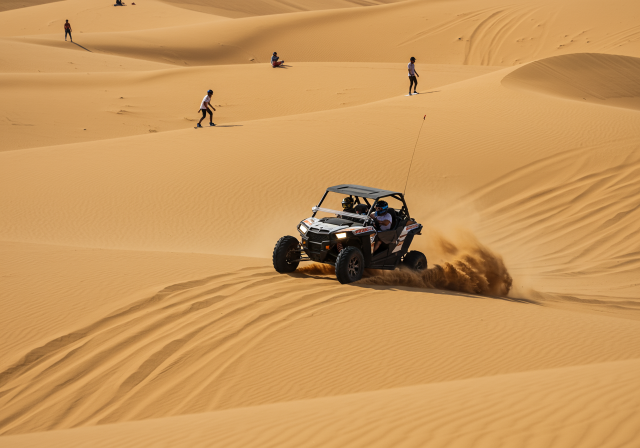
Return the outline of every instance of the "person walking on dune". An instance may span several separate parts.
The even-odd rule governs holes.
[[[211,109],[216,110],[213,106],[210,105],[211,99],[212,93],[213,95],[213,90],[208,90],[207,94],[204,98],[201,104],[200,111],[202,114],[202,116],[196,127],[201,129],[201,123],[205,118],[208,112],[210,121],[210,126],[215,126],[215,123],[212,122],[212,113]]]
[[[416,94],[418,93],[416,89],[417,89],[417,77],[419,77],[419,75],[415,69],[415,57],[411,57],[410,59],[410,63],[408,65],[408,74],[410,82],[409,95],[413,95],[412,94],[411,90],[413,86],[413,93]]]
[[[271,64],[273,68],[278,67],[284,64],[284,60],[282,61],[278,61],[279,57],[277,56],[277,52],[273,52],[273,54],[271,60]]]
[[[72,31],[71,26],[68,20],[67,19],[65,25],[64,23],[65,35],[65,41],[67,41],[67,35],[68,35],[71,41],[72,42],[73,42],[71,32]]]

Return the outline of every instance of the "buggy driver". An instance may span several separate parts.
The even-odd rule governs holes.
[[[369,208],[366,204],[357,204],[354,208],[356,214],[361,215],[365,215],[365,217],[367,213]]]

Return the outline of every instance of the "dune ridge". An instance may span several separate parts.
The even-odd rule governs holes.
[[[399,0],[306,0],[293,1],[289,0],[285,1],[281,0],[212,0],[193,0],[179,1],[163,0],[174,6],[206,13],[211,14],[217,14],[225,16],[235,18],[260,15],[279,14],[293,12],[331,9],[357,7],[378,5],[388,3],[392,3]]]
[[[507,75],[503,80],[503,85],[514,88],[519,88],[531,91],[570,99],[596,102],[601,104],[638,110],[640,109],[640,82],[637,76],[640,65],[640,59],[626,56],[587,53],[583,54],[564,55],[533,62]]]
[[[497,0],[487,0],[480,9],[474,0],[456,1],[454,13],[448,3],[408,1],[365,7],[288,13],[188,24],[175,23],[170,27],[151,29],[135,29],[113,33],[109,30],[82,35],[82,45],[94,52],[101,52],[178,65],[250,64],[256,61],[263,62],[274,50],[292,60],[304,62],[405,62],[409,53],[424,63],[467,65],[512,66],[552,56],[585,52],[640,56],[640,32],[634,19],[634,5],[627,0],[617,0],[616,5],[619,15],[609,16],[609,6],[595,0],[541,5],[530,0],[520,0],[515,4],[505,4]],[[43,34],[43,23],[36,30],[20,32],[23,41],[45,45],[64,46],[59,37]],[[377,28],[376,33],[352,33],[353,29]],[[161,4],[169,11],[177,10],[176,16],[190,11]],[[202,14],[203,20],[210,15]],[[7,29],[14,27],[8,22]]]
[[[406,291],[403,308],[393,318],[379,319],[391,305],[389,292],[363,283],[361,288],[346,290],[335,282],[319,281],[299,293],[307,275],[280,276],[269,267],[247,267],[234,271],[172,285],[109,314],[90,325],[54,339],[28,353],[0,374],[0,432],[11,434],[142,419],[302,399],[442,381],[447,379],[489,376],[503,373],[637,358],[640,354],[633,338],[640,322],[593,316],[591,320],[537,307],[525,313],[510,306],[510,301],[479,302],[472,296],[449,297],[446,303],[437,301],[437,295]],[[388,376],[386,369],[369,369],[371,361],[385,356],[402,375]],[[414,314],[426,299],[430,302],[431,318]],[[348,351],[331,349],[347,338],[351,343]],[[310,344],[324,356],[320,358],[304,351]],[[412,327],[409,341],[401,328]],[[477,346],[491,343],[478,355]],[[558,328],[550,335],[540,329]],[[364,303],[373,310],[363,313]],[[344,324],[360,322],[355,328]],[[266,286],[271,294],[263,295]]]
[[[640,405],[637,394],[639,362],[635,360],[498,376],[349,395],[160,419],[101,426],[9,437],[3,439],[8,447],[30,445],[76,447],[90,443],[95,446],[133,445],[158,446],[187,443],[191,446],[317,446],[382,447],[386,446],[489,447],[503,444],[542,447],[582,446],[589,447],[633,446],[639,436],[636,421]],[[374,422],[391,420],[395,423],[393,432],[381,428]],[[534,394],[534,390],[546,390],[545,395]],[[567,408],[557,403],[571,403]]]

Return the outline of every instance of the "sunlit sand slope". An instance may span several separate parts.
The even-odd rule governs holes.
[[[0,36],[18,36],[46,34],[54,34],[56,38],[68,47],[73,47],[69,42],[64,42],[64,24],[67,19],[72,25],[72,35],[75,41],[81,44],[86,34],[100,32],[116,32],[171,27],[181,25],[209,24],[227,18],[204,14],[172,6],[158,0],[145,0],[137,2],[135,6],[123,8],[113,6],[116,0],[63,0],[49,3],[34,7],[17,9],[0,13]]]
[[[179,26],[177,22],[170,28],[113,33],[94,33],[82,35],[78,42],[92,51],[99,51],[164,62],[168,60],[179,65],[244,64],[254,61],[265,62],[274,50],[289,61],[404,62],[413,55],[422,63],[511,66],[547,57],[580,52],[619,54],[638,57],[640,53],[640,30],[637,25],[636,2],[629,0],[619,0],[606,4],[596,0],[543,4],[529,0],[519,0],[516,4],[495,0],[488,0],[480,5],[474,0],[462,0],[454,3],[413,1],[377,6],[273,15]],[[64,46],[58,36],[43,35],[26,38],[31,42]]]
[[[24,8],[34,6],[50,3],[54,2],[59,0],[4,0],[0,5],[0,12],[8,11],[8,10]]]
[[[126,58],[96,55],[96,60],[78,60],[74,57],[85,53],[69,52],[59,63],[73,73],[44,74],[0,74],[0,94],[5,100],[0,106],[0,131],[3,135],[0,151],[145,134],[193,127],[201,117],[200,104],[208,88],[214,88],[215,122],[223,125],[242,121],[348,107],[395,96],[406,89],[404,69],[394,64],[334,63],[297,63],[295,68],[274,70],[267,63],[250,66],[219,66],[122,73],[82,73],[85,66],[92,63],[99,69],[109,62],[114,70],[121,69],[113,61],[132,66],[125,61],[137,61]],[[434,65],[424,67],[422,87],[428,89],[491,72],[495,68]],[[33,113],[33,104],[39,103],[43,97],[56,113],[52,118]],[[40,48],[40,56],[47,57],[47,51],[59,52],[63,50]],[[284,134],[276,138],[284,143],[288,136]],[[39,59],[30,60],[37,66]],[[142,62],[151,65],[161,64]]]
[[[637,0],[569,0],[558,4],[519,0],[392,1],[380,0],[140,0],[138,5],[115,9],[110,0],[69,0],[16,8],[14,0],[0,6],[0,193],[0,446],[239,446],[632,447],[640,446],[640,282],[640,261],[640,133],[640,33]],[[297,234],[296,224],[308,215],[327,186],[347,182],[405,191],[411,215],[426,226],[411,248],[425,252],[431,266],[474,259],[462,286],[487,273],[499,277],[501,287],[428,289],[433,268],[420,276],[403,271],[370,272],[353,285],[339,285],[330,267],[309,266],[289,276],[275,273],[269,257],[278,237]],[[193,130],[206,89],[213,88],[217,127]],[[407,57],[418,57],[420,95],[407,97]],[[288,63],[284,69],[271,69],[267,62],[274,50]],[[72,21],[75,43],[63,41],[62,22]],[[336,199],[324,205],[341,208]]]
[[[261,15],[278,14],[302,11],[320,10],[378,5],[388,3],[392,3],[399,0],[163,0],[172,5],[183,8],[234,18]]]
[[[640,397],[639,393],[640,361],[626,361],[490,377],[319,399],[152,420],[2,438],[6,447],[38,446],[69,448],[87,446],[97,447],[178,446],[263,447],[267,446],[290,447],[306,446],[311,447],[487,447],[505,446],[550,447],[632,447],[640,443],[637,421],[640,416]]]
[[[615,55],[595,54],[574,54],[554,57],[531,63],[505,77],[502,85],[515,88],[520,88],[540,93],[581,101],[590,101],[605,105],[635,109],[640,111],[640,58],[635,58]]]
[[[180,281],[205,277],[213,270],[226,269],[240,269],[248,264],[261,266],[265,261],[245,258],[231,257],[220,258],[214,255],[152,252],[121,251],[7,242],[0,242],[0,269],[3,273],[0,289],[3,311],[0,315],[0,368],[2,372],[27,352],[65,334],[67,329],[84,327],[120,308],[155,293],[160,289]]]
[[[289,276],[276,274],[271,268],[248,263],[245,268],[233,270],[212,269],[210,277],[169,286],[48,342],[29,353],[0,374],[0,430],[6,434],[124,421],[335,395],[466,378],[638,358],[640,350],[635,337],[640,329],[640,322],[559,311],[501,300],[410,291],[390,291],[377,287],[344,287],[334,280],[300,275]]]
[[[636,265],[633,254],[637,252],[636,209],[637,119],[636,111],[556,98],[504,87],[500,82],[512,68],[441,88],[436,92],[411,98],[405,96],[339,110],[237,123],[238,127],[179,131],[0,154],[3,186],[0,232],[8,240],[132,249],[208,252],[267,257],[275,241],[283,234],[295,234],[295,222],[309,214],[324,186],[347,182],[381,185],[402,191],[414,143],[424,114],[427,118],[417,148],[407,192],[412,213],[431,228],[443,230],[464,226],[504,257],[508,267],[519,275],[514,294],[524,294],[525,287],[550,292],[576,292],[637,298]],[[254,217],[273,204],[279,211],[256,227]],[[415,247],[426,249],[432,230]]]
[[[121,72],[119,73],[176,68],[172,64],[168,64],[99,53],[93,53],[71,43],[67,47],[60,48],[38,45],[17,41],[3,40],[0,47],[0,55],[2,62],[0,66],[0,73],[70,73],[111,72],[110,79],[115,83],[118,77],[112,72]],[[46,78],[38,78],[38,81],[32,80],[32,91],[37,91],[40,84],[47,84]],[[11,107],[20,107],[20,103],[12,103]],[[69,88],[73,89],[75,83],[71,82]],[[71,95],[67,93],[67,101]],[[48,94],[55,93],[49,90]]]

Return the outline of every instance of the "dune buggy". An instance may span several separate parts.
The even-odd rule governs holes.
[[[278,273],[290,273],[296,270],[300,262],[307,261],[334,265],[337,279],[343,284],[357,281],[361,278],[365,269],[393,270],[401,264],[409,269],[420,271],[427,268],[427,258],[419,251],[408,251],[413,238],[421,232],[422,226],[410,217],[408,208],[402,193],[357,185],[343,184],[328,188],[317,206],[312,208],[312,216],[301,221],[298,225],[299,238],[292,236],[284,236],[278,240],[273,251],[273,266]],[[367,211],[361,214],[321,207],[330,193],[337,193],[341,198],[350,197],[349,202],[359,206],[355,209]],[[390,202],[387,211],[391,216],[391,227],[387,230],[380,230],[380,225],[372,216],[376,206],[383,198]],[[320,213],[330,216],[318,217]]]

